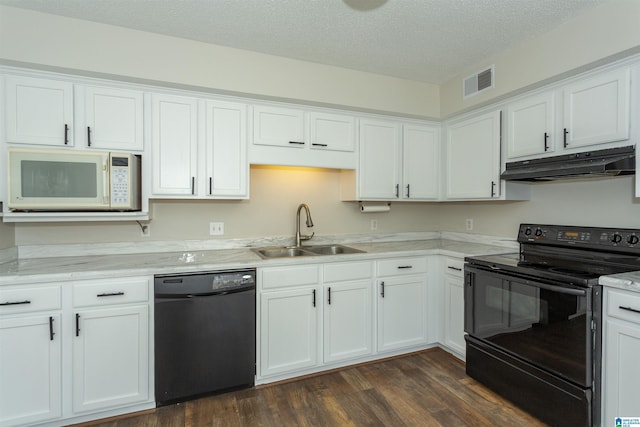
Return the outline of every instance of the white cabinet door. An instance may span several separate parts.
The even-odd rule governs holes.
[[[403,156],[402,166],[403,178],[402,198],[417,200],[435,200],[439,197],[440,149],[440,128],[415,125],[403,125],[403,140],[402,144]]]
[[[360,120],[360,154],[358,175],[359,199],[364,200],[370,199],[389,200],[399,198],[400,192],[400,127],[398,123],[372,120]]]
[[[638,384],[640,384],[640,364],[637,357],[640,353],[640,323],[630,323],[608,318],[606,322],[606,340],[605,344],[606,358],[606,364],[604,368],[604,382],[603,397],[605,401],[605,411],[603,419],[603,425],[611,425],[615,417],[637,417],[640,412],[640,397],[638,393]]]
[[[304,148],[306,144],[304,130],[304,114],[302,110],[267,106],[254,106],[253,111],[253,144],[264,145],[269,145]]]
[[[508,106],[508,128],[507,151],[507,159],[514,159],[522,157],[554,152],[556,133],[555,113],[556,97],[553,91],[528,98]]]
[[[318,149],[338,151],[355,151],[356,126],[354,118],[349,116],[336,114],[313,112],[309,112],[309,140],[312,149]]]
[[[304,288],[283,291],[263,292],[261,296],[260,335],[260,376],[266,376],[285,373],[316,366],[318,362],[318,327],[319,311],[317,307],[320,296],[316,288]]]
[[[0,318],[0,425],[6,426],[19,425],[29,425],[61,417],[61,347],[60,314],[40,314],[27,317]]]
[[[421,275],[417,276],[410,276],[390,278],[378,281],[378,351],[386,351],[399,349],[412,346],[426,344],[427,339],[426,316],[427,299],[426,301],[426,276]]]
[[[85,94],[85,128],[83,129],[85,145],[92,148],[111,150],[139,151],[143,149],[143,95],[142,91],[120,89],[105,87],[88,86],[84,88]]]
[[[206,176],[204,182],[206,187],[204,194],[211,196],[218,196],[238,198],[248,198],[247,126],[246,104],[208,100],[206,105]]]
[[[149,314],[147,305],[130,306],[78,311],[75,320],[76,331],[73,341],[73,409],[75,413],[91,411],[148,400],[149,380],[148,370],[149,354]]]
[[[73,134],[74,125],[73,98],[73,85],[69,82],[36,78],[16,76],[5,76],[6,142],[41,145],[62,146],[72,146],[74,141]]]
[[[152,98],[152,165],[153,169],[152,184],[152,194],[156,196],[195,195],[197,170],[197,152],[198,134],[197,99],[188,97],[154,94]]]
[[[447,131],[446,194],[449,199],[485,199],[498,198],[500,194],[500,142],[501,110],[493,111],[458,122],[449,125]]]
[[[449,274],[445,274],[445,333],[444,341],[446,346],[463,356],[466,352],[464,336],[464,293],[463,280],[462,276],[457,276]]]
[[[623,140],[629,139],[630,125],[630,72],[629,68],[625,68],[600,74],[591,78],[579,81],[564,88],[564,129],[563,144],[566,149],[570,149]]]
[[[373,325],[371,291],[372,285],[370,280],[358,281],[325,285],[324,290],[324,363],[339,361],[365,355],[372,354],[372,337]]]

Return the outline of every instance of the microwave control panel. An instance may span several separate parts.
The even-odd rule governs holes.
[[[130,184],[130,180],[129,157],[125,156],[120,157],[113,155],[111,158],[111,208],[119,208],[117,207],[127,208],[130,206],[130,196],[129,192]]]

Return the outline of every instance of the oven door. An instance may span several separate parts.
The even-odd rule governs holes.
[[[582,288],[519,276],[494,270],[489,270],[467,265],[465,269],[465,330],[468,334],[516,357],[582,387],[591,387],[593,379],[593,359],[596,328],[592,313],[594,306],[591,288]]]

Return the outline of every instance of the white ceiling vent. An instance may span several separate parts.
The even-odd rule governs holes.
[[[463,80],[463,98],[467,98],[475,95],[483,91],[494,87],[494,66],[492,66],[468,77]]]

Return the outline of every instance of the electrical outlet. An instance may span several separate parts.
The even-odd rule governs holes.
[[[377,220],[373,219],[372,218],[370,225],[370,230],[377,230],[378,228],[378,224]]]
[[[466,219],[466,230],[469,231],[473,230],[473,219]]]
[[[210,222],[209,225],[209,231],[210,235],[224,235],[224,223],[222,222]]]
[[[141,236],[144,237],[149,237],[151,233],[150,226],[150,224],[141,224],[140,226],[141,232]]]

